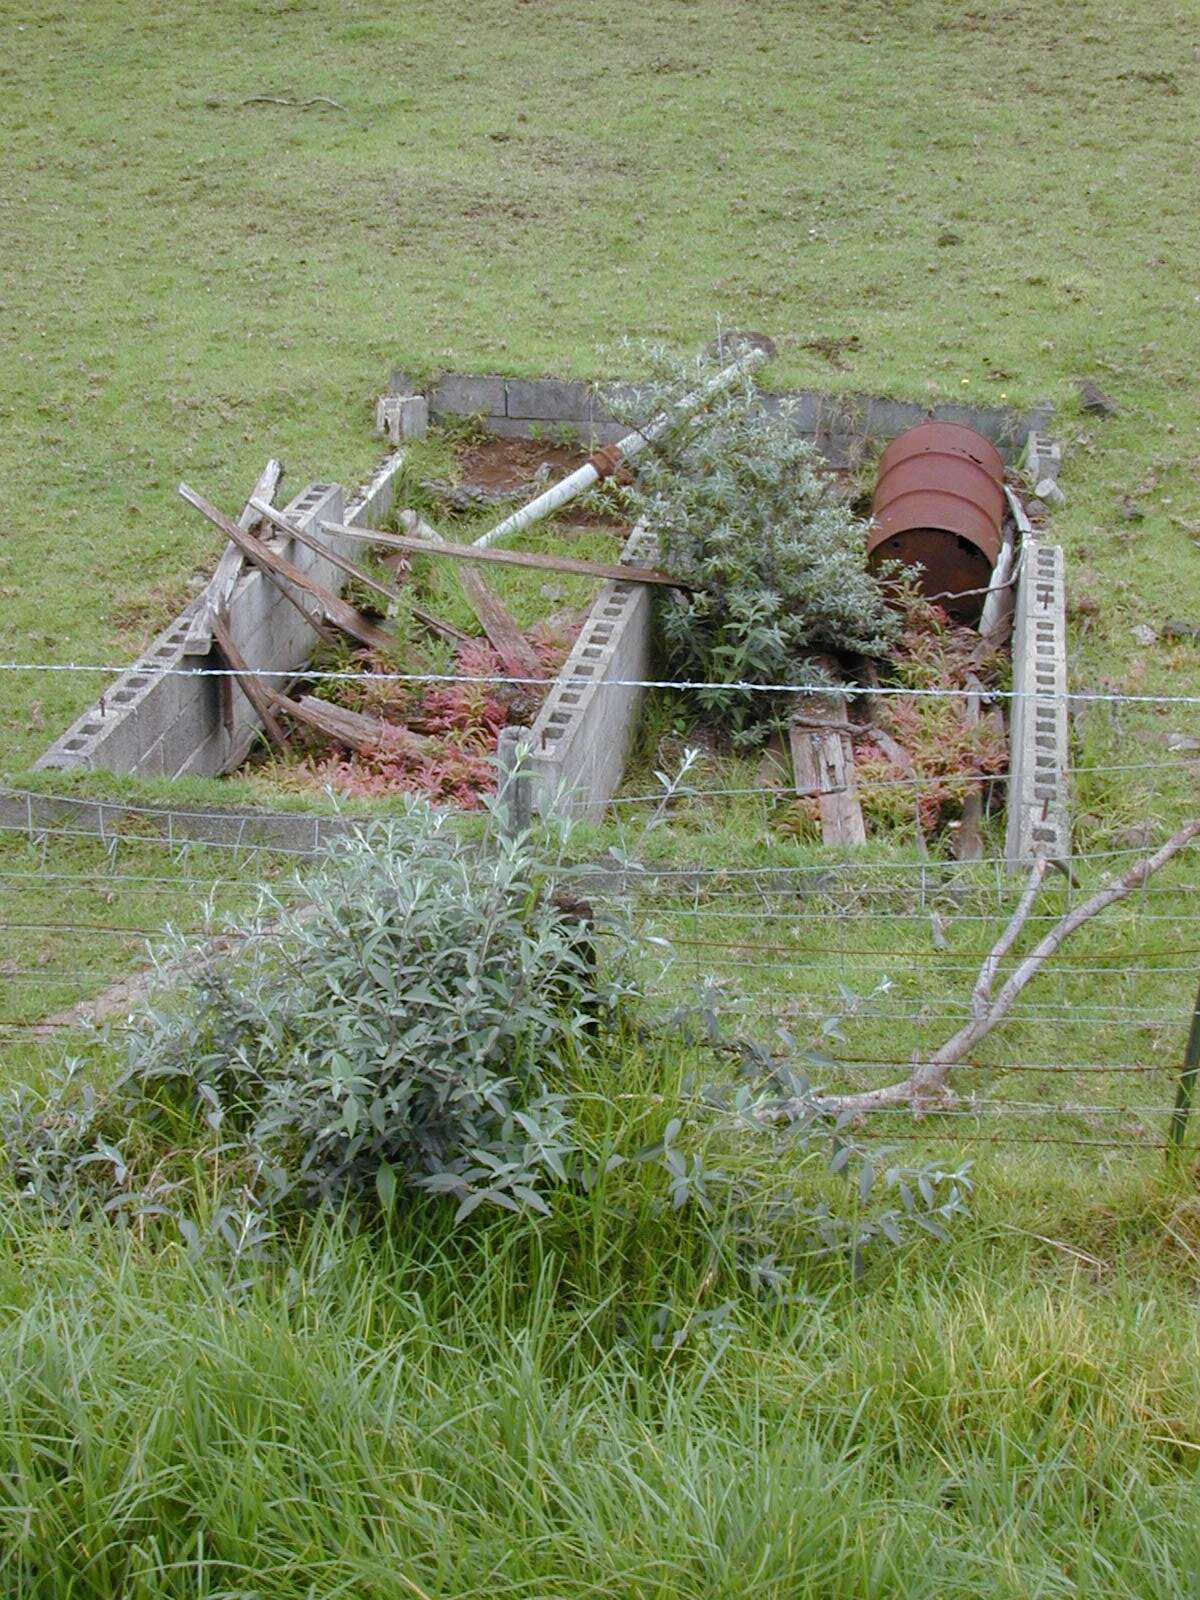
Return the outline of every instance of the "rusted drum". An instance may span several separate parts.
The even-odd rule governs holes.
[[[868,540],[868,554],[874,563],[891,558],[923,568],[919,585],[926,595],[958,594],[987,587],[1000,547],[1004,505],[1002,460],[992,443],[969,427],[928,420],[898,435],[881,455],[873,502],[873,524]],[[962,598],[940,601],[956,620],[976,622],[983,604],[982,594],[964,594]]]

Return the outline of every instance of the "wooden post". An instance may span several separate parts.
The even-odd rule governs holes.
[[[830,690],[806,697],[792,720],[790,742],[797,795],[817,797],[824,843],[836,844],[865,844],[865,826],[857,793],[847,698],[842,692]]]
[[[506,727],[500,731],[497,744],[497,762],[498,770],[497,789],[502,834],[507,838],[515,838],[528,831],[532,822],[533,776],[528,764],[529,745],[529,730],[524,727]]]
[[[1168,1159],[1177,1160],[1181,1152],[1192,1104],[1197,1077],[1200,1072],[1200,991],[1198,991],[1194,1007],[1188,1041],[1185,1052],[1169,1134]]]

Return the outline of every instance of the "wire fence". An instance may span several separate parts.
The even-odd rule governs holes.
[[[291,668],[287,669],[148,665],[143,662],[121,664],[24,662],[0,660],[0,673],[43,675],[79,675],[114,678],[136,669],[150,677],[239,678],[291,681],[301,676],[308,682],[372,682],[423,685],[452,684],[545,689],[546,678],[493,673],[387,671],[376,668],[352,669]],[[732,692],[794,696],[798,698],[828,696],[833,686],[827,681],[773,683],[753,680],[724,681],[641,677],[627,678],[560,675],[558,682],[600,691],[638,689],[691,693],[725,694]],[[1091,704],[1200,707],[1200,694],[1138,693],[1098,689],[1067,691],[1055,697],[1070,706]],[[923,699],[964,700],[980,695],[978,687],[854,684],[849,691],[856,697],[872,699]],[[987,687],[982,692],[985,699],[1009,702],[1045,698],[1039,691]]]
[[[716,1019],[725,1034],[787,1057],[819,1091],[842,1096],[903,1079],[975,1016],[979,973],[1017,906],[1023,883],[999,853],[968,859],[924,836],[918,816],[909,835],[867,852],[823,851],[779,830],[780,811],[797,798],[787,773],[701,761],[684,773],[631,781],[607,809],[612,848],[583,858],[561,841],[545,872],[570,883],[591,904],[598,941],[611,926],[634,955],[647,1006],[660,1015]],[[235,807],[160,805],[14,786],[0,791],[0,1041],[12,1049],[61,1049],[78,1034],[85,1004],[145,966],[144,946],[167,933],[199,953],[211,950],[223,915],[248,916],[259,882],[286,879],[365,819],[346,810],[251,812]],[[1200,907],[1195,856],[1190,850],[1071,937],[953,1067],[956,1098],[918,1126],[906,1105],[873,1110],[865,1136],[961,1143],[1043,1145],[1138,1154],[1163,1148],[1179,1129],[1181,1069],[1200,1047],[1191,999],[1200,962]],[[1093,890],[1140,862],[1163,835],[1144,819],[1179,810],[1200,766],[1200,740],[1177,732],[1161,755],[1130,744],[1129,725],[1140,718],[1161,745],[1164,714],[1200,707],[1200,694],[1115,692],[1102,685],[1061,696],[1078,721],[1101,709],[1104,739],[1081,739],[1059,775],[1102,811],[1113,796],[1130,796],[1123,830],[1087,819],[1059,876],[1044,884],[998,981]],[[704,698],[732,687],[802,698],[830,693],[828,683],[725,685],[685,679],[580,677],[588,691],[646,689]],[[309,681],[545,688],[544,679],[456,673],[353,670],[306,671]],[[851,692],[867,701],[964,701],[978,689],[863,684]],[[929,774],[899,770],[871,773],[872,788],[912,811]],[[103,682],[128,670],[115,664],[6,662],[0,673],[80,674]],[[953,774],[1000,809],[1010,779],[1004,771]],[[229,668],[168,667],[145,669],[163,676],[247,677]],[[760,825],[709,837],[733,816],[754,816]],[[247,935],[287,947],[287,932],[268,926]],[[1022,695],[998,688],[983,698],[1005,704]],[[259,670],[256,679],[293,679],[296,673]]]
[[[652,1011],[677,1019],[716,1015],[727,1038],[750,1040],[790,1061],[817,1092],[841,1095],[901,1080],[971,1018],[973,985],[1020,895],[1021,883],[997,856],[969,862],[946,859],[767,859],[749,847],[740,859],[687,862],[688,835],[672,840],[671,859],[573,859],[567,849],[545,865],[548,873],[568,878],[591,902],[599,931],[618,919]],[[283,812],[264,818],[218,808],[166,807],[9,788],[0,798],[0,1044],[8,1054],[75,1048],[91,1001],[146,968],[145,946],[170,930],[199,955],[212,949],[226,914],[247,918],[258,883],[289,878],[337,833],[361,825],[358,818]],[[891,1143],[1077,1151],[1119,1160],[1171,1147],[1200,953],[1194,858],[1189,852],[1074,937],[952,1070],[956,1099],[918,1124],[907,1106],[881,1107],[869,1114],[860,1136]],[[1096,886],[1147,855],[1149,844],[1086,849],[1071,859],[1072,877],[1047,882],[1015,959]],[[1176,762],[1107,762],[1106,772],[1177,771]],[[635,792],[621,798],[634,805],[663,804],[663,794]],[[286,945],[287,933],[269,926],[247,936]],[[713,787],[708,800],[741,799],[735,787]],[[118,1009],[105,1024],[118,1036],[127,1023]],[[694,796],[670,795],[667,819]],[[259,826],[280,830],[273,840],[254,836]]]

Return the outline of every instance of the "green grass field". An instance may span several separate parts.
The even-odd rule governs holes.
[[[213,564],[220,542],[173,494],[180,477],[235,508],[269,453],[284,458],[292,488],[319,476],[354,482],[378,455],[370,409],[390,367],[597,375],[619,370],[618,336],[658,337],[692,350],[723,324],[763,328],[779,345],[768,383],[1058,408],[1068,503],[1053,521],[1070,561],[1073,688],[1137,694],[1200,694],[1200,651],[1190,641],[1138,643],[1134,624],[1200,620],[1200,298],[1195,150],[1200,129],[1200,24],[1188,6],[1103,0],[984,7],[657,0],[623,12],[557,0],[375,6],[336,0],[48,6],[5,13],[0,350],[0,658],[13,662],[126,663]],[[988,1043],[981,1092],[1030,1100],[1116,1098],[1124,1082],[1005,1075],[1013,1060],[1145,1063],[1118,1129],[1074,1110],[1049,1126],[1123,1148],[977,1147],[973,1220],[852,1282],[822,1263],[803,1302],[771,1312],[737,1302],[729,1342],[697,1337],[672,1356],[644,1338],[656,1309],[713,1309],[700,1236],[667,1263],[601,1208],[566,1203],[548,1227],[502,1217],[455,1234],[423,1205],[382,1236],[316,1222],[250,1289],[107,1225],[55,1230],[7,1194],[0,1217],[0,1589],[33,1597],[642,1597],[1200,1597],[1200,1225],[1191,1165],[1173,1178],[1140,1137],[1160,1138],[1195,981],[1188,863],[1081,940],[1035,993],[1044,1007],[1077,1008],[1064,1026],[1021,1020]],[[0,1051],[9,1080],[49,1059],[19,1026],[125,972],[141,935],[75,936],[69,924],[199,927],[214,878],[285,872],[287,863],[141,844],[9,838],[0,849]],[[762,1007],[875,980],[882,948],[929,963],[894,973],[900,1001],[926,1013],[905,1031],[882,1014],[854,1022],[848,1054],[925,1046],[970,986],[963,963],[984,945],[985,882],[936,948],[927,915],[787,924],[778,970],[753,975]],[[1194,806],[1195,764],[1168,757],[1167,735],[1200,733],[1194,706],[1091,709],[1077,721],[1079,836],[1093,850],[1140,822],[1166,827]],[[668,827],[624,836],[654,860],[821,862],[820,852],[765,842],[759,802],[682,802]],[[5,671],[0,768],[13,777],[95,696],[103,679]],[[1108,421],[1081,413],[1073,386],[1088,376],[1121,406]],[[78,787],[161,804],[167,789],[95,776]],[[747,926],[719,903],[704,936],[740,940]],[[259,790],[190,785],[186,798],[247,802]],[[658,743],[649,738],[627,788],[650,790]],[[687,934],[685,901],[656,908],[659,932]],[[245,104],[253,96],[333,98],[341,107]],[[928,1148],[962,1153],[946,1124]],[[849,339],[837,366],[814,346]]]

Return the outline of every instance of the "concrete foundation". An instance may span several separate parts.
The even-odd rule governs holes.
[[[1069,760],[1064,556],[1061,547],[1026,538],[1017,595],[1012,643],[1014,696],[1010,721],[1010,760],[1005,854],[1011,870],[1018,870],[1037,854],[1066,861],[1071,853],[1067,767]]]
[[[561,814],[597,822],[620,782],[634,736],[644,690],[624,685],[626,680],[641,681],[650,675],[652,593],[646,584],[609,582],[602,588],[558,680],[551,689],[530,732],[533,809],[542,815]],[[657,538],[639,524],[627,539],[621,558],[632,565],[654,566],[658,558]]]
[[[157,776],[217,776],[239,765],[252,747],[262,724],[233,679],[205,676],[194,668],[219,664],[215,654],[201,661],[185,654],[184,645],[196,600],[157,637],[146,653],[37,760],[41,769],[85,768]],[[252,567],[244,572],[228,604],[228,627],[234,643],[252,669],[289,673],[304,669],[320,636],[266,575]],[[377,527],[389,512],[403,456],[398,453],[388,458],[346,506],[340,485],[312,483],[284,508],[284,514],[305,532],[327,520],[362,527]],[[279,534],[269,541],[287,559],[327,589],[338,592],[346,580],[336,567],[306,547]],[[353,558],[357,542],[330,540],[341,555]],[[301,598],[301,603],[312,616],[315,603]],[[286,679],[272,678],[272,687],[283,688]]]
[[[785,401],[793,405],[796,430],[813,441],[834,464],[847,464],[867,440],[886,440],[926,418],[967,424],[993,441],[1006,461],[1016,462],[1030,433],[1046,428],[1053,409],[1046,403],[1023,414],[1007,408],[946,404],[930,407],[918,403],[862,394],[833,396],[814,390],[761,395],[764,410],[778,410]],[[561,429],[573,429],[586,444],[614,442],[628,432],[596,399],[588,382],[555,378],[511,379],[492,374],[445,374],[427,392],[431,418],[476,416],[486,430],[499,435],[526,437]],[[407,387],[406,375],[396,372],[391,379],[396,386]]]

